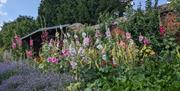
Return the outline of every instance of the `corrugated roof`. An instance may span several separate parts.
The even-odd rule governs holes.
[[[37,33],[42,31],[55,29],[59,28],[63,29],[62,28],[70,26],[70,24],[64,24],[66,25],[52,26],[54,27],[41,28],[25,36],[21,38],[23,40]]]

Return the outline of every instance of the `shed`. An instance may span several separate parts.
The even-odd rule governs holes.
[[[32,47],[34,54],[34,56],[39,56],[39,52],[41,47],[42,47],[42,40],[41,36],[44,31],[46,31],[48,34],[48,40],[52,39],[53,38],[54,40],[56,31],[60,33],[61,34],[64,32],[65,33],[66,32],[69,25],[70,24],[64,24],[66,25],[61,25],[50,27],[45,28],[41,28],[25,36],[21,38],[23,42],[23,44],[28,44],[27,47],[30,48],[29,43],[30,39],[34,40],[33,41],[33,49]],[[61,35],[60,34],[61,38],[63,38],[63,35]]]

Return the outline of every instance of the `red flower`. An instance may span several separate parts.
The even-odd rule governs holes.
[[[163,36],[164,36],[165,32],[165,30],[163,26],[161,25],[159,29],[160,35]]]

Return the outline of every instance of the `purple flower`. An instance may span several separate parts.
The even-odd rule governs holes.
[[[126,34],[126,39],[129,40],[127,39],[131,39],[131,33],[127,32],[126,32],[125,36]]]
[[[48,57],[48,62],[55,63],[53,64],[58,64],[58,59],[54,57]]]
[[[89,37],[85,37],[83,41],[83,45],[85,46],[89,46],[90,44],[90,38]]]
[[[143,41],[144,45],[146,45],[150,44],[150,40],[149,40],[146,38],[145,37]]]
[[[107,30],[105,33],[107,37],[111,37],[111,33],[110,30]]]
[[[67,49],[66,49],[62,51],[63,57],[66,57],[70,55],[70,51]]]
[[[139,42],[142,42],[144,38],[141,34],[139,37]]]

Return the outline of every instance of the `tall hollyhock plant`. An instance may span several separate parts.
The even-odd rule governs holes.
[[[42,42],[44,42],[48,40],[48,32],[47,31],[43,31],[41,36]]]

